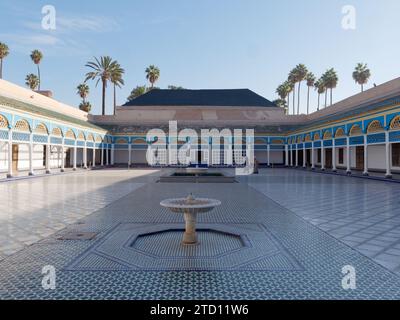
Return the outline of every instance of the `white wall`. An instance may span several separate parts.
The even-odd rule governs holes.
[[[0,171],[7,171],[8,169],[8,143],[6,142],[0,141]]]
[[[386,168],[385,163],[385,145],[372,145],[368,146],[368,168],[371,169],[384,169]]]

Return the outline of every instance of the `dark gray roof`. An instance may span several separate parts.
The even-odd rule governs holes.
[[[122,106],[214,106],[253,107],[276,107],[276,105],[263,97],[248,89],[238,89],[194,90],[182,89],[178,90],[162,89],[155,89],[126,103]]]

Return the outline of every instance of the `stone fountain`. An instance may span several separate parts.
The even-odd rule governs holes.
[[[212,210],[217,206],[221,205],[221,202],[219,200],[204,198],[196,198],[190,193],[189,196],[185,198],[168,199],[161,201],[160,205],[169,209],[173,212],[178,213],[183,213],[185,222],[185,231],[183,236],[182,245],[194,245],[198,243],[197,238],[196,231],[197,213],[203,213],[208,212]]]

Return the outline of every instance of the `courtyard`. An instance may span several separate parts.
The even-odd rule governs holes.
[[[261,169],[259,175],[237,177],[237,183],[222,184],[200,183],[159,183],[158,178],[173,169],[112,169],[79,171],[0,183],[0,299],[266,299],[400,299],[400,184],[373,180],[314,173],[303,170],[277,169]],[[184,217],[159,206],[160,201],[167,198],[184,197],[190,192],[199,197],[219,199],[223,205],[198,216],[199,245],[184,247],[180,244]],[[344,290],[342,286],[342,268],[349,265],[355,267],[357,288],[353,290]],[[42,267],[51,265],[56,269],[56,286],[54,290],[45,290],[42,286]],[[230,169],[221,169],[230,175]]]

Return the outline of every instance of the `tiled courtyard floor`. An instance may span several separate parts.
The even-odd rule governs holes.
[[[115,299],[400,299],[399,249],[400,237],[400,185],[384,182],[317,174],[287,169],[261,170],[261,175],[238,178],[239,184],[194,184],[156,183],[157,172],[146,170],[109,170],[85,172],[10,182],[0,184],[1,203],[0,246],[0,298]],[[199,216],[199,247],[181,248],[182,217],[158,206],[161,199],[186,196],[190,191],[198,196],[216,198],[222,201],[222,205],[211,212]],[[56,268],[56,290],[44,290],[41,285],[42,277],[41,270],[47,264]],[[357,290],[342,289],[342,266],[351,265],[356,269]],[[92,240],[59,240],[60,236],[67,236],[74,231],[80,233],[91,232],[96,234]]]

